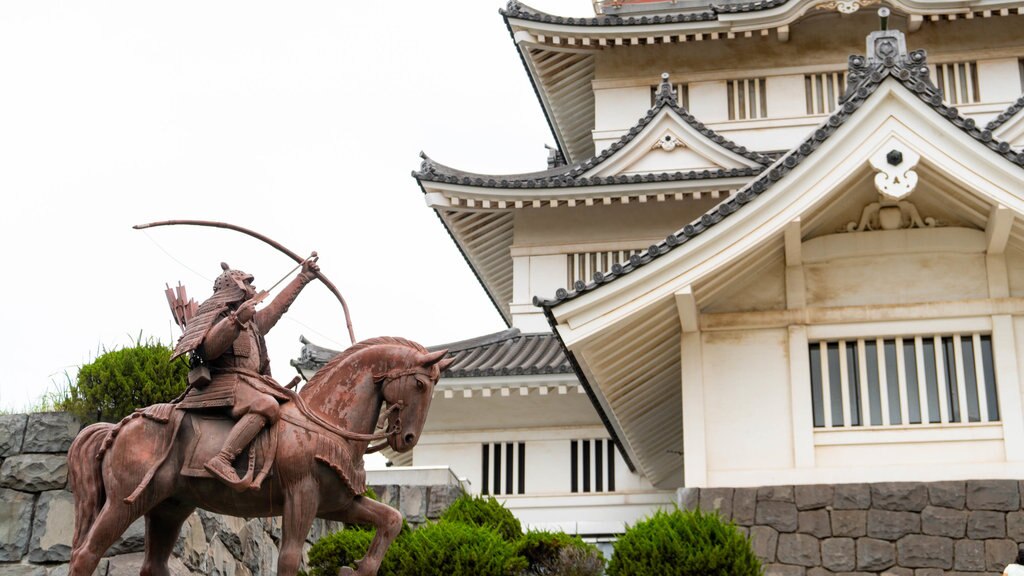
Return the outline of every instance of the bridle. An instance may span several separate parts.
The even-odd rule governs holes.
[[[373,440],[388,439],[399,434],[402,429],[402,414],[407,406],[403,399],[391,402],[386,399],[388,386],[410,376],[417,377],[422,376],[433,380],[436,369],[426,371],[420,365],[408,368],[394,369],[379,373],[374,373],[372,377],[374,382],[381,382],[381,393],[388,405],[378,418],[378,422],[385,419],[389,422],[388,428],[381,432],[373,434]],[[388,442],[383,442],[375,445],[368,446],[365,453],[369,454],[377,452],[388,446]],[[396,415],[392,422],[391,414],[397,411]]]

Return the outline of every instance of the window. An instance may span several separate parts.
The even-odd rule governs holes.
[[[1021,88],[1022,93],[1024,93],[1024,58],[1019,59],[1019,76]]]
[[[814,342],[809,345],[813,419],[815,428],[831,428],[867,426],[886,426],[999,421],[999,414],[990,335],[974,333],[882,339],[866,339]]]
[[[846,73],[842,71],[811,74],[805,75],[805,86],[806,110],[808,115],[832,114],[837,108],[839,100],[844,92],[846,84]]]
[[[615,491],[615,451],[613,442],[609,439],[590,439],[586,440],[574,440],[570,442],[571,492],[576,493],[611,492]]]
[[[939,64],[935,64],[935,83],[942,92],[948,105],[956,105],[976,103],[980,101],[977,66],[975,61],[961,62]]]
[[[631,255],[640,254],[643,250],[637,249],[633,250],[623,250],[599,252],[568,253],[567,282],[567,288],[572,289],[576,281],[581,281],[585,283],[590,283],[595,272],[607,273],[615,263],[625,263]]]
[[[481,494],[486,495],[499,495],[524,494],[525,488],[525,445],[522,441],[517,443],[488,443],[482,445],[482,477]]]
[[[763,118],[767,116],[766,95],[766,78],[751,78],[745,79],[731,80],[727,82],[729,113],[729,120],[739,120]]]
[[[689,101],[688,84],[684,83],[678,83],[673,86],[677,95],[677,104],[688,110],[689,108]],[[660,85],[651,86],[651,107],[653,107],[656,100]]]

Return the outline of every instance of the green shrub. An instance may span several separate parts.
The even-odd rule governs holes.
[[[580,537],[558,532],[528,531],[517,543],[517,552],[529,563],[524,575],[535,576],[600,576],[603,572],[605,564],[603,556],[596,546],[585,542]]]
[[[427,524],[414,531],[403,531],[387,550],[378,575],[386,576],[516,576],[526,567],[526,561],[517,555],[514,546],[505,540],[492,529],[458,522],[442,521]],[[364,556],[374,535],[372,531],[346,529],[319,539],[309,551],[309,576],[335,576],[340,566],[351,566],[352,562]]]
[[[615,544],[612,558],[608,568],[608,576],[755,576],[761,574],[760,563],[754,554],[748,541],[732,524],[723,522],[717,514],[678,510],[671,512],[661,511],[629,528]]]
[[[492,528],[508,542],[515,542],[523,535],[520,521],[495,498],[464,494],[453,502],[449,508],[442,514],[441,519],[449,521],[467,523],[475,526]]]
[[[133,346],[109,351],[105,350],[93,361],[80,367],[75,383],[68,384],[68,389],[56,403],[58,409],[73,413],[86,422],[100,421],[115,422],[137,409],[151,404],[171,401],[186,389],[188,368],[184,360],[170,361],[172,349],[151,338],[143,341],[140,335]]]

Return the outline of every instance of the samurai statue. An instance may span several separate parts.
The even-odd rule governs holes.
[[[251,486],[236,473],[233,463],[264,427],[276,423],[282,403],[290,400],[287,392],[272,378],[264,336],[276,325],[306,284],[317,277],[318,267],[315,257],[302,262],[301,271],[269,305],[257,311],[256,306],[267,296],[266,292],[256,293],[253,276],[222,263],[223,271],[213,284],[213,295],[199,306],[174,350],[171,360],[188,354],[191,366],[188,390],[178,405],[179,409],[200,410],[211,409],[228,410],[235,422],[220,452],[204,464],[205,469],[233,489],[243,492]]]

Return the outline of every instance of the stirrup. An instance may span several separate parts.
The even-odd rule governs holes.
[[[218,454],[204,464],[204,468],[216,478],[233,490],[240,493],[245,491],[251,488],[251,477],[247,474],[245,478],[239,478],[236,473],[231,463],[226,460],[222,455]]]

